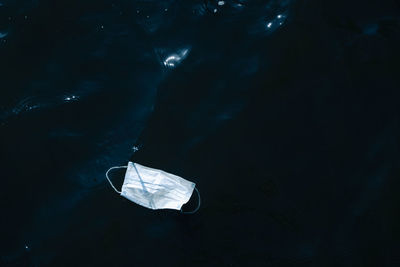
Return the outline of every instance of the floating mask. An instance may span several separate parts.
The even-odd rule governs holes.
[[[133,202],[150,209],[171,209],[180,210],[185,213],[194,213],[200,208],[200,195],[198,191],[195,187],[195,183],[186,180],[178,176],[160,170],[147,167],[129,161],[128,166],[119,166],[110,168],[107,172],[106,176],[113,189],[122,196]],[[111,170],[120,168],[127,168],[127,169],[121,191],[117,190],[112,183],[108,175]],[[185,212],[181,210],[182,205],[188,202],[194,190],[197,192],[198,198],[198,205],[195,210],[189,212]]]

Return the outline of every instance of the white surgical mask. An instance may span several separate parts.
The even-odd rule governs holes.
[[[200,206],[200,195],[198,191],[195,187],[195,183],[186,180],[178,176],[160,170],[147,167],[129,161],[128,166],[111,167],[106,173],[106,176],[113,189],[122,196],[133,202],[150,209],[171,209],[180,210],[184,213],[188,213],[190,214],[196,212]],[[120,192],[117,190],[112,183],[108,175],[111,170],[119,168],[127,168],[123,185]],[[184,212],[181,209],[182,205],[188,202],[194,190],[196,190],[198,197],[198,206],[194,211]]]

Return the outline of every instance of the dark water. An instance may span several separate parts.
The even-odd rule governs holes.
[[[13,1],[0,0],[0,139],[1,181],[0,266],[400,266],[399,119],[400,5],[398,1],[225,1],[219,5],[217,1],[131,1],[119,0],[53,1],[49,0]],[[103,174],[110,166],[126,164],[128,160],[172,172],[196,183],[202,195],[202,207],[196,215],[184,216],[174,211],[154,211],[143,208],[118,196],[108,185]],[[117,183],[122,183],[122,171],[114,176]]]

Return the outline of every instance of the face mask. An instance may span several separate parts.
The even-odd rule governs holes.
[[[106,176],[113,189],[122,196],[135,203],[150,209],[170,209],[181,210],[180,212],[191,214],[196,212],[200,206],[200,195],[198,191],[195,187],[195,184],[180,177],[163,171],[143,166],[129,161],[128,166],[111,167],[106,173]],[[108,175],[112,169],[127,168],[123,185],[120,192],[117,190],[112,183]],[[194,190],[197,192],[198,198],[198,205],[195,210],[187,212],[182,211],[181,206],[188,202]]]

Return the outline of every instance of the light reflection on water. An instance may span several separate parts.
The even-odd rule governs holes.
[[[190,50],[186,48],[184,49],[178,51],[178,52],[168,55],[163,62],[164,66],[171,68],[173,68],[177,66],[179,64],[187,57],[189,51]]]

